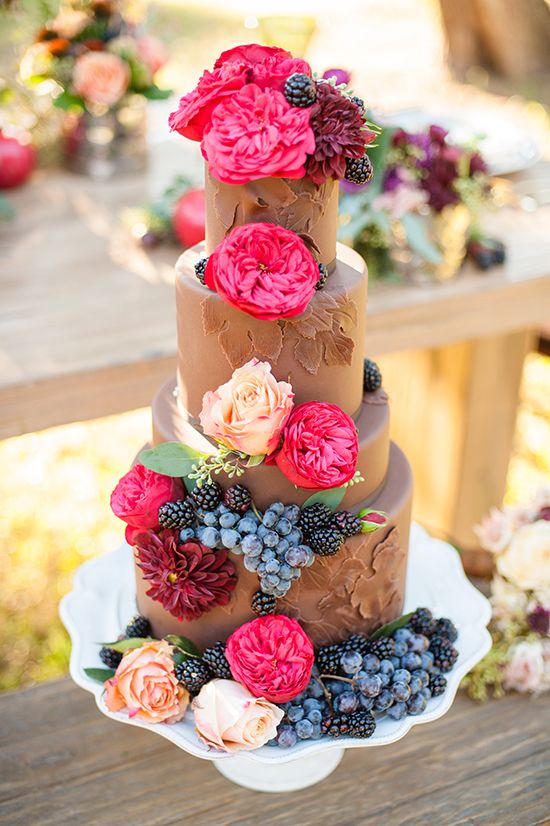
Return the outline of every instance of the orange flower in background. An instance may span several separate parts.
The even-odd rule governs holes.
[[[88,103],[110,106],[114,105],[122,98],[128,87],[130,80],[130,70],[128,64],[117,55],[106,52],[89,52],[79,57],[75,64],[73,79],[73,89],[76,94],[81,96]]]

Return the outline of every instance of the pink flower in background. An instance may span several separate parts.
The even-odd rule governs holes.
[[[253,359],[242,367],[235,370],[231,379],[216,390],[207,392],[204,396],[200,419],[201,425],[205,433],[227,446],[252,456],[270,454],[278,447],[282,430],[292,410],[294,394],[291,385],[285,382],[278,382],[272,374],[270,364]]]
[[[251,223],[236,227],[230,232],[209,257],[205,272],[205,285],[220,295],[226,302],[256,318],[269,321],[296,316],[304,311],[315,293],[315,286],[319,279],[319,271],[317,263],[301,238],[293,232],[277,225],[264,223]]]
[[[327,70],[322,74],[323,79],[328,80],[334,79],[334,80],[337,85],[345,84],[349,84],[351,80],[351,73],[347,70],[339,68],[332,68]]]
[[[149,723],[174,723],[183,718],[189,702],[189,695],[176,679],[170,645],[164,641],[153,641],[125,654],[118,667],[114,676],[105,683],[105,703],[110,711],[115,712],[127,707],[130,717],[135,717]]]
[[[153,76],[158,70],[164,66],[168,59],[168,53],[164,43],[154,36],[149,35],[145,35],[137,39],[137,52],[139,57],[148,67]]]
[[[231,753],[253,750],[260,747],[276,736],[277,728],[284,715],[284,711],[263,698],[256,698],[241,684],[232,680],[214,679],[207,683],[192,702],[197,736],[207,746]]]
[[[273,702],[282,703],[289,701],[305,689],[310,679],[314,660],[314,652],[312,643],[297,621],[282,615],[269,615],[258,618],[239,627],[229,638],[226,645],[226,655],[233,677],[244,685],[257,697],[263,697]]]
[[[263,46],[256,44],[248,44],[233,48],[222,53],[215,64],[215,69],[227,64],[236,62],[245,64],[249,69],[249,81],[256,84],[262,89],[270,88],[275,90],[282,91],[286,80],[292,73],[302,73],[311,76],[311,68],[305,60],[293,58],[289,52],[281,48]]]
[[[514,690],[524,693],[538,692],[548,687],[545,683],[545,663],[543,646],[539,640],[521,641],[513,645],[509,653],[510,658],[505,667],[504,678],[504,686],[506,690]]]
[[[130,70],[128,64],[117,55],[106,52],[94,52],[90,51],[77,58],[74,68],[72,85],[74,93],[82,97],[88,103],[111,107],[118,103],[127,90],[130,80]]]
[[[488,514],[484,517],[479,525],[474,526],[473,530],[479,539],[484,549],[496,553],[502,552],[506,548],[512,537],[512,528],[509,516],[506,512],[493,507]]]
[[[315,138],[309,123],[309,110],[290,106],[280,91],[263,91],[257,84],[249,84],[213,109],[210,122],[205,130],[201,149],[213,175],[224,183],[241,184],[264,177],[277,177],[300,178],[304,173],[306,157],[315,150]],[[229,68],[240,64],[228,64]]]
[[[358,438],[353,420],[336,405],[319,402],[306,402],[293,409],[283,433],[283,444],[271,461],[275,461],[280,470],[297,486],[306,489],[324,489],[338,487],[349,481],[355,475],[358,453]]]
[[[114,514],[126,523],[132,529],[142,530],[153,529],[159,527],[158,516],[158,509],[167,502],[181,499],[184,495],[184,488],[180,479],[157,473],[138,463],[122,477],[111,494],[110,503]],[[136,531],[128,531],[127,536],[129,543],[133,544],[133,536]]]
[[[406,214],[410,212],[418,212],[421,208],[427,204],[428,196],[424,191],[418,188],[412,183],[411,184],[403,183],[395,188],[387,191],[383,192],[374,199],[372,205],[374,210],[383,211],[388,213],[393,221],[398,221]]]

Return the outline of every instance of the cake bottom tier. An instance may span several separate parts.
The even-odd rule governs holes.
[[[354,632],[370,633],[381,625],[401,615],[404,600],[407,555],[411,515],[412,475],[409,463],[400,449],[392,443],[386,480],[375,501],[368,506],[386,512],[390,518],[387,526],[368,534],[361,534],[347,539],[336,556],[317,557],[311,568],[304,569],[300,578],[294,582],[286,597],[278,602],[280,612],[298,619],[316,646],[339,641]],[[161,604],[148,597],[146,593],[148,586],[136,564],[137,600],[139,611],[150,620],[155,636],[160,637],[170,633],[186,636],[202,650],[219,640],[225,640],[236,628],[255,617],[251,609],[251,599],[258,586],[258,577],[245,569],[240,556],[232,556],[239,576],[237,587],[229,604],[212,610],[194,621],[180,621],[170,615]]]

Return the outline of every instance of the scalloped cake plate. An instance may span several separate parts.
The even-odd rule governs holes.
[[[93,694],[101,712],[115,721],[151,730],[196,757],[213,761],[222,774],[240,785],[263,791],[287,791],[303,788],[324,778],[338,765],[345,749],[379,746],[395,742],[406,735],[413,726],[433,721],[445,714],[451,706],[462,678],[491,648],[491,638],[487,628],[491,613],[489,602],[467,579],[457,551],[447,543],[431,537],[419,525],[413,525],[410,542],[405,611],[410,611],[421,605],[430,607],[436,616],[449,616],[460,630],[457,645],[459,657],[452,671],[447,675],[448,687],[444,694],[429,701],[426,710],[421,715],[396,721],[384,717],[378,720],[375,735],[365,740],[346,737],[302,742],[287,750],[265,746],[253,752],[244,752],[236,756],[209,750],[196,737],[191,713],[177,724],[150,724],[129,718],[126,712],[109,712],[103,700],[103,686],[85,675],[84,667],[103,667],[98,655],[98,641],[116,638],[136,609],[133,563],[130,546],[124,544],[116,550],[83,564],[75,574],[73,589],[60,603],[60,616],[72,639],[70,674],[75,683]]]

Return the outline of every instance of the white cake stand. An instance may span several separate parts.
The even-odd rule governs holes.
[[[410,545],[405,612],[422,605],[430,607],[436,616],[449,616],[459,629],[457,664],[447,676],[448,688],[444,694],[430,700],[423,714],[398,721],[383,717],[378,721],[375,733],[369,740],[342,738],[300,742],[289,750],[265,746],[253,752],[230,755],[207,749],[196,737],[191,713],[175,725],[145,723],[128,717],[126,711],[110,713],[103,700],[103,686],[86,676],[84,668],[102,665],[98,655],[98,641],[116,638],[136,609],[132,552],[125,544],[113,552],[85,563],[76,573],[72,592],[65,596],[60,605],[61,618],[71,637],[70,675],[77,684],[93,694],[101,712],[118,722],[149,729],[196,757],[212,761],[218,770],[234,783],[259,791],[282,792],[297,790],[319,782],[330,774],[341,761],[345,749],[374,747],[392,743],[405,736],[413,726],[433,721],[447,712],[451,706],[462,678],[491,648],[491,638],[487,628],[491,613],[488,601],[466,578],[458,553],[451,545],[431,537],[418,525],[413,525]]]

